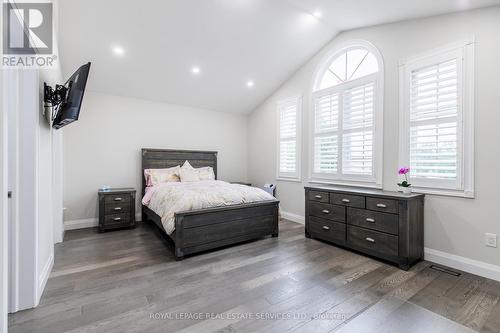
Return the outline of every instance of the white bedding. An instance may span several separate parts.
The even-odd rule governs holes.
[[[213,180],[209,181],[187,182],[172,182],[164,183],[148,188],[144,197],[142,203],[152,210],[161,217],[163,226],[168,235],[172,234],[175,229],[174,215],[178,212],[207,208],[271,200],[275,198],[261,189],[244,185],[232,184],[223,181]]]

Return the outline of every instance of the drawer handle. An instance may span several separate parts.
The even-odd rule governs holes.
[[[315,198],[318,199],[322,199],[322,196],[320,195],[315,195]]]
[[[372,238],[368,237],[364,239],[366,239],[366,241],[373,243],[375,243],[375,240]]]
[[[329,212],[331,211],[324,209],[326,210],[322,210],[322,213],[327,214],[331,213]]]
[[[115,206],[114,211],[120,211],[123,209],[120,207],[116,207]]]
[[[386,204],[378,203],[376,206],[380,208],[387,208],[387,205]]]
[[[346,198],[342,199],[342,202],[346,203],[350,203],[350,200],[348,199],[344,199]]]
[[[116,198],[114,198],[114,201],[120,201],[124,200],[120,197]]]
[[[115,218],[114,217],[114,221],[119,221],[122,219],[119,217]]]
[[[375,219],[371,218],[366,218],[366,221],[372,223],[376,222],[375,221]]]
[[[325,230],[330,230],[330,227],[326,226],[321,227]]]

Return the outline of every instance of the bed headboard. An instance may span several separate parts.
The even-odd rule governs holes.
[[[144,177],[144,169],[154,169],[174,167],[178,165],[182,166],[186,160],[195,168],[204,167],[208,166],[213,168],[217,180],[217,152],[213,151],[174,150],[168,149],[156,149],[142,148],[142,166],[141,170],[142,188],[142,193],[144,196],[146,185]]]

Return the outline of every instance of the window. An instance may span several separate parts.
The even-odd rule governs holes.
[[[300,136],[301,130],[301,109],[302,99],[299,97],[294,97],[278,102],[277,106],[278,122],[278,135],[279,133],[278,147],[277,166],[278,170],[277,175],[278,179],[287,180],[300,180],[300,160],[301,140]]]
[[[401,164],[410,166],[410,181],[417,190],[422,192],[466,196],[473,196],[473,149],[473,103],[473,78],[472,43],[460,43],[407,60],[401,64],[401,139],[402,144],[400,155]]]
[[[381,187],[382,139],[382,62],[377,50],[369,43],[361,41],[343,48],[328,59],[317,77],[313,96],[312,131],[311,182],[347,184],[366,186]]]

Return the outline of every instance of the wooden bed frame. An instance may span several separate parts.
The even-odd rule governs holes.
[[[276,238],[279,232],[278,225],[278,200],[266,201],[244,204],[203,209],[179,212],[175,214],[175,230],[171,235],[167,235],[161,222],[161,217],[146,206],[142,205],[142,218],[144,222],[150,220],[154,222],[162,232],[166,236],[174,243],[176,260],[182,260],[187,255],[259,238],[269,235]],[[158,149],[142,149],[142,193],[144,197],[146,185],[144,175],[144,169],[157,168],[166,168],[181,165],[187,160],[195,168],[211,166],[217,179],[217,152],[207,151],[172,150]]]

